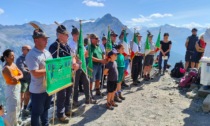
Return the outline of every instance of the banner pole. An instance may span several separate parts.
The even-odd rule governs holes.
[[[55,120],[54,122],[55,118],[55,108],[56,96],[57,93],[55,93],[54,99],[54,103],[53,107],[54,105],[53,112],[53,125],[55,125]]]

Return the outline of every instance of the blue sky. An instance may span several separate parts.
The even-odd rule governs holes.
[[[62,22],[66,20],[73,19],[96,19],[108,13],[110,13],[114,16],[120,19],[123,23],[129,27],[147,26],[151,27],[166,24],[170,24],[175,26],[186,27],[210,27],[210,0],[200,0],[202,1],[194,0],[32,0],[0,0],[0,24],[7,25],[21,24],[36,20],[42,23],[51,24],[55,21]]]

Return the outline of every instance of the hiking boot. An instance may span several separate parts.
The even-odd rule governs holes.
[[[159,69],[158,74],[161,75],[161,69]]]
[[[136,80],[135,82],[134,80],[133,85],[138,86],[138,84]]]
[[[114,110],[114,109],[110,103],[106,103],[106,108],[110,110]]]
[[[92,99],[91,97],[89,100],[88,98],[85,102],[85,104],[97,104],[97,101]]]
[[[121,92],[119,93],[119,97],[121,100],[125,100],[125,96],[124,98]]]
[[[123,81],[121,85],[121,86],[125,87],[129,87],[129,85],[128,85]]]
[[[116,95],[115,94],[114,101],[120,103],[123,101]]]
[[[165,71],[167,70],[163,70],[163,75],[165,75]]]
[[[32,113],[28,110],[24,109],[22,111],[22,117],[26,117],[30,115]]]
[[[66,117],[60,117],[62,118],[58,118],[59,122],[61,123],[65,123],[65,124],[69,123],[69,119]]]
[[[144,81],[149,81],[149,80],[145,74],[144,77]]]
[[[118,107],[118,105],[113,101],[111,101],[111,105],[114,107]]]
[[[105,94],[104,94],[99,90],[101,89],[96,89],[96,95],[101,96],[105,96]]]
[[[150,80],[155,79],[152,77],[150,77],[150,74],[147,74],[147,79]]]
[[[75,116],[75,112],[69,111],[64,114],[68,117],[69,117],[72,116],[70,117]]]
[[[78,101],[73,101],[73,106],[77,108],[81,105]]]
[[[137,83],[140,84],[142,82],[138,80],[137,79]]]

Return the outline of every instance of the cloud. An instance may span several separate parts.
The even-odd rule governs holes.
[[[140,15],[140,18],[132,18],[131,21],[138,23],[142,23],[151,21],[151,19],[142,15]]]
[[[208,23],[204,24],[200,24],[195,22],[191,22],[191,23],[180,25],[182,26],[177,26],[179,27],[183,27],[191,29],[195,27],[196,28],[209,28],[210,26],[210,24]]]
[[[141,23],[152,21],[154,18],[158,18],[171,17],[174,15],[167,13],[165,14],[155,13],[148,16],[144,16],[142,15],[141,14],[139,18],[132,18],[131,20],[132,22]]]
[[[1,7],[0,10],[0,15],[4,13],[4,11]]]
[[[168,13],[165,14],[155,13],[153,14],[152,14],[148,17],[151,18],[159,18],[170,17],[174,16],[171,14],[166,14]]]
[[[81,2],[87,6],[92,7],[104,7],[104,3],[102,1],[96,0],[98,1],[90,0],[83,0],[85,1]]]

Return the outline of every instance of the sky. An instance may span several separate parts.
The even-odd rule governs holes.
[[[95,19],[99,18],[108,13],[109,13],[118,18],[124,24],[130,27],[142,27],[140,26],[154,27],[166,24],[169,24],[174,26],[191,28],[194,27],[204,27],[202,28],[210,27],[210,0],[153,0],[0,0],[0,24],[5,25],[9,25],[22,24],[27,23],[31,21],[38,21],[45,24],[52,24],[54,21],[63,22],[66,20],[75,19],[73,20],[82,19],[88,20],[91,19]]]

